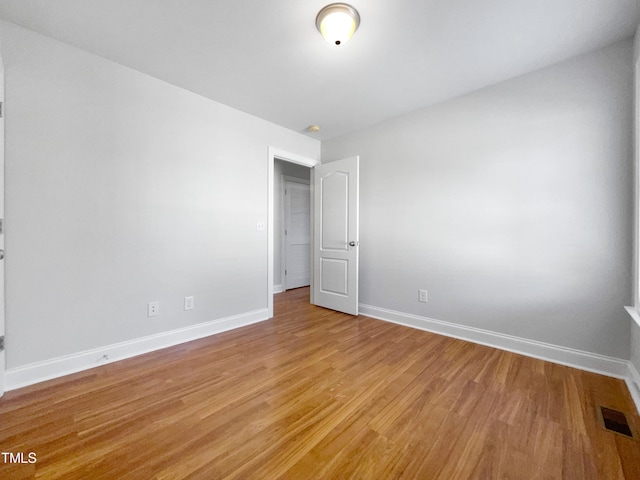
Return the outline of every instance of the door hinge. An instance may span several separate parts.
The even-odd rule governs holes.
[[[287,275],[287,270],[285,268],[285,275]]]
[[[0,352],[4,351],[4,336],[0,336]]]
[[[4,102],[0,102],[0,118],[3,118],[4,114],[3,105],[4,107]]]
[[[289,235],[288,234],[288,230],[286,228],[285,230],[285,236]]]

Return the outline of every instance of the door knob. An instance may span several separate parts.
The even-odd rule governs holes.
[[[354,241],[350,241],[349,244],[349,246],[353,246],[352,247],[356,246],[356,242]]]

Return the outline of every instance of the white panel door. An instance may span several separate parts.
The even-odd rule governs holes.
[[[284,289],[292,289],[310,285],[310,184],[289,180],[285,182],[285,274]]]
[[[359,156],[315,166],[314,196],[314,304],[353,315],[358,315],[358,285],[359,233],[358,229],[359,215]]]

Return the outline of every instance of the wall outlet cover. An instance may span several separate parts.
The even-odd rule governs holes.
[[[426,303],[428,302],[428,294],[427,290],[419,290],[419,302]]]
[[[148,305],[148,317],[151,317],[159,315],[159,303],[160,302],[157,301],[153,302],[149,302]]]
[[[194,298],[193,296],[189,296],[184,298],[184,310],[192,310],[194,307]]]

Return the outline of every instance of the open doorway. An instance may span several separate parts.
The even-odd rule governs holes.
[[[274,294],[275,220],[275,171],[277,159],[310,168],[310,223],[313,227],[310,238],[310,248],[313,258],[310,268],[310,303],[358,316],[359,284],[359,157],[355,156],[320,165],[319,161],[281,151],[269,146],[268,175],[268,226],[267,305],[269,318],[273,317]]]
[[[276,222],[277,216],[283,217],[282,204],[276,202],[276,196],[281,196],[282,188],[282,170],[276,171],[282,167],[288,172],[299,172],[296,174],[284,176],[294,177],[305,174],[309,180],[311,189],[309,197],[309,217],[310,225],[313,225],[313,191],[311,185],[313,185],[313,167],[319,165],[320,161],[311,158],[269,147],[268,160],[268,220],[267,224],[268,232],[268,255],[267,298],[269,317],[273,317],[273,296],[277,289],[284,290],[282,271],[282,241],[276,242]],[[309,259],[310,281],[313,287],[313,276],[312,263]],[[276,264],[279,264],[280,278],[276,283]],[[313,251],[313,236],[310,232],[310,252]],[[313,303],[313,288],[311,288],[311,295],[310,302]],[[282,238],[280,232],[277,237]],[[278,256],[278,263],[275,262]]]
[[[274,294],[291,289],[310,285],[311,271],[311,248],[310,176],[311,172],[309,167],[276,159],[274,171]]]

